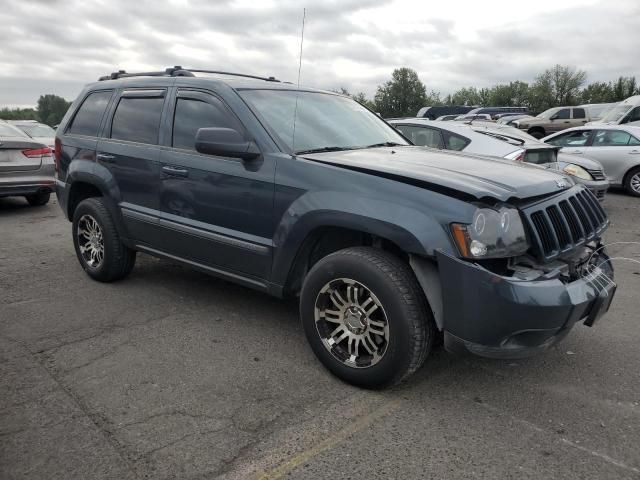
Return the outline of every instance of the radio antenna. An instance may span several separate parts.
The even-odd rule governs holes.
[[[295,136],[297,113],[299,92],[301,73],[302,55],[303,51],[304,33],[305,24],[306,16],[306,8],[303,8],[303,15],[302,22],[301,37],[299,59],[299,64],[297,84],[298,89],[296,93],[296,98],[295,102],[293,122],[292,143],[292,148],[295,155]]]

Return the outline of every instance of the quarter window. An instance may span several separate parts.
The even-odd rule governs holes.
[[[232,118],[220,101],[212,97],[208,102],[189,98],[178,98],[176,104],[174,117],[173,136],[172,143],[173,147],[187,149],[195,150],[195,137],[198,129],[210,127],[227,128],[239,129],[238,121]]]
[[[121,140],[154,145],[158,143],[159,128],[164,98],[162,97],[122,97],[117,107],[113,117],[111,133],[111,138]]]
[[[408,138],[409,138],[414,145],[425,146],[433,148],[443,148],[442,138],[439,131],[431,128],[408,125],[398,125],[397,128]]]
[[[465,137],[448,132],[444,131],[443,134],[444,138],[445,148],[449,150],[462,151],[471,141]]]
[[[623,120],[621,123],[638,122],[640,121],[640,107],[635,107]]]
[[[67,131],[70,134],[92,136],[97,136],[101,121],[112,94],[112,90],[95,92],[87,96],[75,115]]]

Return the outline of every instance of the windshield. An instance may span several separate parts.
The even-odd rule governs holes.
[[[239,93],[261,116],[268,125],[292,151],[298,153],[312,150],[333,149],[353,149],[376,145],[396,144],[409,145],[404,138],[374,114],[353,100],[335,95],[316,92],[308,92],[284,90],[244,90]],[[297,108],[294,137],[294,115],[297,100]]]
[[[601,120],[602,123],[618,123],[629,111],[633,106],[631,105],[619,105],[613,107],[605,113]]]
[[[31,137],[55,137],[55,132],[52,128],[47,125],[37,124],[23,124],[21,125],[15,125],[19,128],[26,133]]]
[[[537,119],[538,118],[548,119],[549,118],[559,110],[559,108],[551,108],[537,115]]]

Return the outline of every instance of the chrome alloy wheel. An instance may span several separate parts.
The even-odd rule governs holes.
[[[78,220],[77,233],[79,250],[86,264],[93,268],[97,268],[102,264],[104,257],[104,243],[102,231],[99,224],[91,215],[85,214]]]
[[[317,331],[326,349],[337,359],[347,366],[354,368],[366,368],[374,365],[382,359],[387,349],[389,341],[389,325],[385,311],[377,297],[364,285],[354,280],[345,278],[339,278],[329,282],[320,290],[315,303],[315,322]]]
[[[630,180],[630,185],[633,191],[639,194],[640,194],[640,172],[632,176]]]

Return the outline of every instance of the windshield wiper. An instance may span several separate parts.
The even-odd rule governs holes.
[[[363,148],[369,148],[386,147],[403,146],[405,145],[394,142],[382,142],[380,143],[372,144],[365,147]]]
[[[307,154],[327,152],[335,152],[340,151],[353,150],[358,147],[345,147],[331,146],[322,147],[311,149],[295,151],[294,153],[297,155],[303,154]]]

